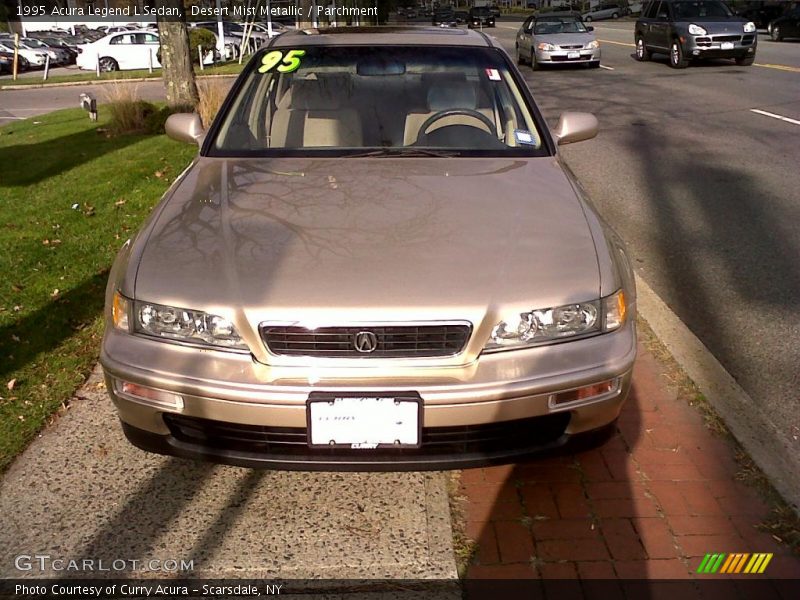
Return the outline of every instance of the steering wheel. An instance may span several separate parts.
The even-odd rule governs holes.
[[[435,113],[425,120],[420,127],[418,135],[415,141],[415,144],[419,143],[427,135],[426,131],[431,125],[440,120],[450,116],[465,116],[474,118],[487,126],[491,134],[496,138],[497,136],[497,129],[495,123],[491,121],[488,117],[476,110],[463,108],[458,109],[446,109]],[[475,126],[468,125],[470,128]]]

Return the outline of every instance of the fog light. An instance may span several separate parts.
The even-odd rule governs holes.
[[[600,400],[612,398],[619,393],[620,388],[621,378],[616,378],[574,389],[556,393],[551,395],[549,403],[551,408],[561,408],[565,406],[572,406],[580,404],[586,404]]]
[[[184,400],[180,395],[125,381],[116,380],[115,387],[118,394],[143,403],[182,412],[184,408]]]

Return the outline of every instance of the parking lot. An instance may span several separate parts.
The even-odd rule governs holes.
[[[595,23],[603,54],[601,69],[563,68],[521,71],[551,126],[565,110],[593,112],[601,123],[597,139],[561,149],[562,155],[603,215],[627,242],[635,270],[750,395],[754,420],[760,420],[774,438],[774,450],[791,463],[800,455],[800,415],[797,406],[800,277],[796,264],[800,249],[800,192],[796,182],[800,153],[800,43],[774,43],[761,36],[755,65],[743,68],[722,60],[678,71],[668,68],[665,57],[643,64],[633,60],[632,22]],[[124,444],[106,400],[95,395],[58,425],[66,440],[84,448],[72,459],[52,460],[67,451],[62,443],[35,444],[5,480],[5,508],[24,504],[39,494],[36,529],[27,528],[28,518],[16,515],[3,535],[5,559],[22,550],[51,551],[46,540],[68,521],[86,528],[65,536],[62,553],[108,555],[129,550],[138,557],[158,548],[163,556],[196,556],[204,574],[295,577],[340,575],[450,577],[449,540],[442,542],[443,480],[420,475],[357,477],[356,485],[339,476],[247,473],[236,468],[187,466],[182,460],[150,457],[137,463],[138,452]],[[470,503],[468,533],[483,545],[477,563],[501,568],[476,574],[517,578],[536,553],[552,566],[524,573],[562,577],[687,577],[687,562],[708,551],[769,551],[784,547],[751,530],[766,506],[732,479],[736,468],[730,448],[712,439],[697,416],[654,383],[666,374],[648,357],[615,441],[604,450],[565,461],[465,472],[462,492],[490,500]],[[0,92],[0,124],[59,108],[76,106],[79,87]],[[512,54],[517,24],[503,19],[492,32]],[[603,506],[604,528],[584,531],[585,505]],[[144,98],[161,98],[161,82],[139,83]],[[388,522],[399,489],[404,492],[402,520]],[[324,552],[338,553],[343,561],[320,571]],[[31,475],[44,472],[52,489],[44,492]],[[528,539],[507,523],[521,523],[539,538]],[[678,440],[669,427],[683,427],[693,437]],[[679,537],[694,537],[681,552],[673,543]],[[559,525],[532,524],[538,515],[558,521]],[[88,482],[75,465],[96,470]],[[663,561],[649,571],[641,563],[654,558]],[[791,573],[793,558],[785,559],[780,573]],[[605,563],[618,557],[624,564],[615,571]],[[236,560],[243,547],[262,550]],[[147,511],[151,497],[160,503],[153,515]],[[340,498],[334,510],[319,499]],[[667,505],[675,524],[661,520]],[[287,540],[299,540],[295,549],[285,550]]]

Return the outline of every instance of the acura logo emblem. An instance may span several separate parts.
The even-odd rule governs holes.
[[[376,334],[370,331],[362,331],[354,334],[353,344],[356,351],[362,353],[369,353],[373,352],[377,349],[378,343]]]

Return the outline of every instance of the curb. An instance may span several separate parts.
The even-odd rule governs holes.
[[[162,77],[141,77],[139,78],[103,79],[94,81],[90,80],[70,82],[42,83],[43,84],[22,84],[0,85],[0,91],[13,90],[22,90],[48,88],[69,87],[87,85],[101,85],[117,83],[131,83],[153,81],[160,81]],[[238,74],[226,74],[198,75],[195,79],[212,79],[238,77]]]
[[[654,292],[637,273],[637,305],[640,313],[656,335],[722,418],[735,437],[785,500],[796,512],[800,513],[800,458],[772,421],[727,371],[705,346]]]

